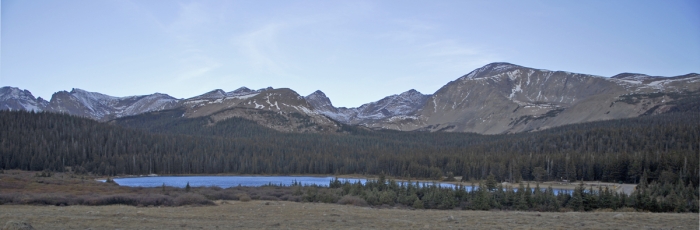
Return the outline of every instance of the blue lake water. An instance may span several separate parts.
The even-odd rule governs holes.
[[[184,188],[189,183],[191,187],[210,186],[214,186],[223,188],[227,188],[239,186],[248,186],[253,187],[269,185],[280,185],[289,186],[296,182],[305,185],[329,186],[330,182],[336,177],[288,176],[153,176],[150,177],[118,178],[112,179],[118,184],[122,186],[135,187],[159,187],[163,185]],[[418,186],[437,185],[456,189],[457,185],[446,183],[420,182]],[[359,178],[337,178],[343,183],[346,181],[353,183],[359,182],[364,184],[368,180]],[[554,193],[564,192],[571,193],[571,190],[566,190],[554,189]],[[479,187],[467,185],[464,188],[468,191]],[[407,182],[398,182],[402,184]]]
[[[184,188],[188,182],[192,187],[207,186],[215,186],[225,188],[240,186],[246,186],[253,187],[269,185],[281,185],[288,186],[292,185],[295,181],[304,185],[311,185],[328,186],[335,177],[320,177],[298,176],[155,176],[153,177],[117,178],[113,180],[121,186],[138,187],[158,187],[163,185]],[[359,181],[364,184],[367,179],[347,178],[338,178],[342,182],[348,181],[352,183]]]

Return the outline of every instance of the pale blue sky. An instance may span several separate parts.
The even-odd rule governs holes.
[[[102,0],[44,0],[28,1],[2,0],[0,85],[19,87],[47,99],[56,91],[77,88],[118,96],[140,95],[161,92],[179,98],[191,97],[215,89],[230,91],[243,86],[255,89],[265,87],[290,88],[305,96],[319,89],[325,92],[336,106],[353,107],[412,89],[428,94],[474,69],[492,62],[508,62],[530,67],[591,74],[609,77],[622,72],[633,72],[664,76],[675,76],[700,71],[700,1],[665,0],[563,1],[559,0],[475,1],[411,1],[407,0],[357,1],[317,1],[271,0],[252,1]]]

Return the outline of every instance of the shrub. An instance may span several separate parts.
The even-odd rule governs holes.
[[[158,194],[145,194],[147,195],[142,195],[138,197],[138,205],[149,206],[153,205],[154,206],[172,206],[174,202],[173,203],[173,198],[169,196]]]
[[[55,206],[64,205],[69,205],[69,199],[64,196],[66,195],[60,194],[39,194],[41,195],[32,196],[22,199],[21,203],[23,204],[42,205],[57,205]]]
[[[243,193],[245,194],[239,194],[238,197],[240,201],[245,202],[251,201],[251,197],[247,194]]]
[[[281,198],[280,196],[280,200],[286,201],[301,202],[302,200],[301,196],[296,196],[289,194],[285,195],[284,194]]]
[[[259,197],[259,200],[264,200],[277,201],[280,200],[276,197],[274,196],[265,195],[263,195]]]
[[[346,195],[339,199],[338,202],[339,204],[348,205],[348,204],[356,206],[367,206],[367,202],[363,199],[359,197],[350,195]]]
[[[601,208],[603,209],[598,209],[592,210],[595,212],[611,212],[615,211],[609,208]]]
[[[188,194],[185,194],[181,195],[174,199],[174,203],[176,206],[191,205],[213,205],[214,203],[202,195],[200,194],[186,193]]]
[[[321,190],[321,191],[316,190],[312,200],[309,200],[309,202],[316,202],[331,203],[335,203],[340,199],[339,194],[332,190],[322,189]]]
[[[423,201],[417,198],[416,199],[414,202],[412,207],[416,209],[423,209],[424,207]]]
[[[565,208],[560,208],[559,211],[562,212],[571,212],[575,211],[573,209],[564,207]]]
[[[379,197],[379,201],[381,204],[394,205],[396,198],[396,194],[392,191],[384,191],[382,192],[381,192]]]
[[[224,190],[217,187],[209,187],[198,191],[196,192],[203,195],[207,198],[211,200],[236,200],[239,198],[230,190]]]
[[[84,204],[89,205],[112,205],[116,204],[133,205],[137,205],[138,203],[131,195],[127,194],[118,194],[114,195],[103,195],[95,197],[90,197],[86,199]]]
[[[278,197],[281,197],[287,193],[284,191],[279,191],[277,190],[270,193],[270,195],[280,198]],[[291,194],[291,192],[288,193]]]
[[[12,193],[8,194],[0,194],[0,204],[8,204],[17,203],[20,201],[21,201],[23,195],[21,194],[15,193]]]
[[[618,209],[615,211],[620,212],[635,212],[637,211],[633,208],[629,207],[625,207]]]

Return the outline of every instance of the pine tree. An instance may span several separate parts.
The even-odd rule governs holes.
[[[576,211],[580,211],[583,210],[584,206],[584,196],[585,188],[583,184],[583,182],[581,182],[579,186],[575,189],[568,203],[569,207]]]
[[[480,184],[478,190],[477,188],[476,195],[474,201],[474,205],[473,205],[475,210],[489,210],[490,208],[490,201],[489,196],[490,194],[487,188],[486,188]]]
[[[496,182],[495,178],[493,174],[489,174],[486,181],[486,186],[489,191],[494,191],[496,188],[497,180]]]
[[[532,207],[532,190],[529,184],[530,183],[528,183],[523,194],[525,200],[528,208],[531,207]]]
[[[424,209],[424,206],[423,201],[417,198],[416,198],[414,202],[413,203],[412,207],[416,209]]]

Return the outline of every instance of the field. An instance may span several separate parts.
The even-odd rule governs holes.
[[[404,206],[377,206],[373,207],[333,204],[301,202],[302,197],[293,187],[239,187],[227,189],[205,188],[195,187],[189,192],[181,188],[128,188],[109,183],[97,182],[94,177],[60,173],[45,175],[41,172],[33,172],[14,170],[5,170],[0,177],[0,228],[15,223],[27,223],[38,229],[222,229],[238,228],[249,229],[271,228],[294,229],[450,229],[658,229],[698,229],[700,221],[697,213],[644,213],[628,208],[617,211],[603,209],[596,212],[540,212],[437,210],[412,210]]]
[[[249,202],[235,201],[216,201],[217,205],[208,206],[158,207],[139,207],[120,205],[98,206],[65,206],[0,205],[0,224],[5,225],[8,221],[25,222],[37,229],[229,229],[233,228],[252,229],[427,229],[663,229],[698,229],[698,215],[694,213],[677,214],[624,212],[590,212],[586,213],[572,212],[554,212],[550,213],[524,212],[437,210],[418,210],[360,207],[347,205],[272,201],[254,201]]]

